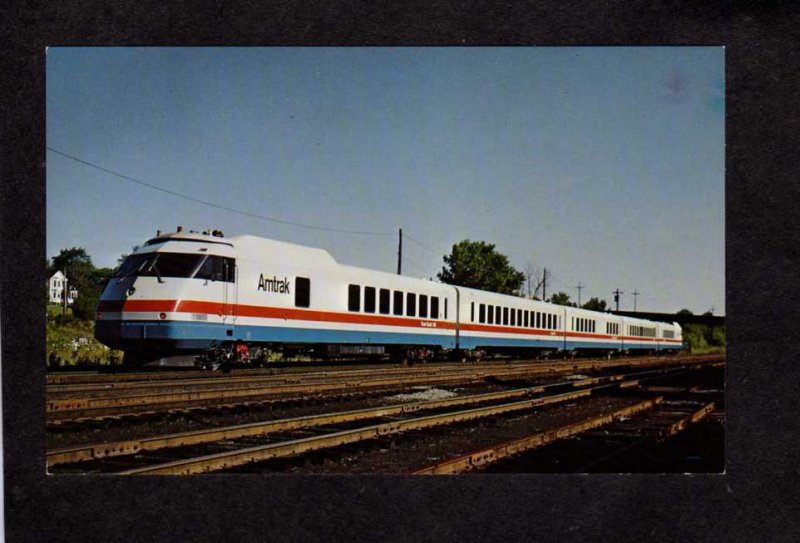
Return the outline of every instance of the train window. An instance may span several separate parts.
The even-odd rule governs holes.
[[[516,326],[516,311],[512,308],[510,311],[510,325],[512,326]]]
[[[485,304],[479,304],[479,323],[485,323],[485,316],[486,318],[485,311]]]
[[[167,277],[186,278],[190,277],[200,263],[203,255],[171,253],[153,253],[154,257],[142,269],[139,275],[148,276],[160,276]]]
[[[471,301],[470,320],[471,322],[475,322],[475,303]]]
[[[519,309],[517,311],[517,326],[522,326],[522,311],[523,310]]]
[[[527,310],[525,310],[524,313],[524,327],[529,327],[529,313],[531,313]]]
[[[506,307],[504,307],[503,310],[502,324],[504,325],[508,325],[509,321],[509,309]]]
[[[379,294],[379,312],[382,314],[390,314],[390,293],[389,289],[380,289]]]
[[[295,277],[295,307],[310,307],[310,279],[302,277]]]
[[[419,316],[423,318],[428,318],[428,295],[419,295]]]
[[[235,263],[234,259],[222,257],[214,255],[208,255],[195,273],[193,277],[206,280],[234,282],[235,278],[233,271],[235,268]],[[166,275],[161,268],[164,267],[159,263],[158,267],[159,271],[162,275]]]
[[[376,289],[373,287],[364,287],[364,311],[368,313],[375,313],[376,305]]]
[[[488,309],[488,324],[494,324],[494,306],[489,304]]]
[[[447,319],[448,317],[448,300],[446,297],[444,300],[444,318]]]
[[[349,284],[348,289],[348,310],[351,311],[356,312],[360,311],[360,292],[361,290],[360,285]]]
[[[535,312],[536,322],[535,327],[538,328],[540,327],[540,314],[539,312]]]
[[[553,316],[552,314],[548,314],[548,328],[550,329],[554,329],[554,327],[553,320],[554,322]]]
[[[403,302],[404,296],[402,291],[393,291],[393,314],[403,316]]]
[[[433,295],[430,300],[431,304],[430,318],[435,319],[439,319],[439,297]]]
[[[498,325],[502,324],[502,311],[500,306],[495,306],[495,324],[499,324]]]
[[[407,293],[406,302],[406,315],[412,317],[416,316],[416,294],[412,293]]]

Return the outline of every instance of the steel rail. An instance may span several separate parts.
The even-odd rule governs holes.
[[[217,385],[229,387],[244,387],[262,383],[289,384],[298,384],[329,379],[336,379],[365,376],[378,376],[385,377],[393,375],[400,375],[404,376],[474,372],[475,368],[462,366],[449,367],[407,368],[396,368],[380,370],[358,370],[338,372],[319,372],[300,374],[216,377],[204,379],[185,379],[155,382],[127,382],[102,384],[52,385],[47,388],[47,395],[65,395],[76,392],[84,392],[113,393],[117,391],[123,392],[133,389],[185,388],[192,387],[213,389]],[[508,364],[481,366],[482,371],[491,371],[495,369],[508,369]]]
[[[47,466],[93,460],[107,457],[134,454],[138,452],[206,443],[226,439],[232,439],[296,429],[414,412],[463,405],[481,403],[541,393],[548,390],[568,386],[577,388],[599,384],[622,381],[619,385],[636,386],[640,380],[662,377],[669,374],[687,371],[682,368],[670,368],[625,375],[619,375],[556,383],[546,385],[422,402],[415,402],[334,413],[330,413],[251,423],[212,429],[184,432],[146,438],[62,448],[47,452]],[[636,375],[641,379],[624,381]]]
[[[59,387],[118,387],[132,385],[153,385],[165,381],[183,381],[202,382],[220,378],[217,373],[192,371],[170,371],[166,372],[95,374],[50,374],[46,376],[48,389],[59,390]],[[494,360],[481,362],[481,367],[486,367],[515,364],[564,365],[584,367],[604,364],[625,365],[636,361],[667,360],[663,357],[638,357],[636,358],[622,358],[610,360],[597,358],[590,358],[577,360],[559,361],[530,359],[514,360]],[[395,365],[390,367],[369,367],[362,369],[350,369],[338,370],[334,367],[324,366],[331,369],[309,371],[298,368],[291,368],[281,373],[278,377],[293,378],[301,378],[312,375],[373,373],[389,370],[402,371]],[[266,369],[239,369],[224,378],[230,380],[266,377]],[[464,368],[464,363],[435,363],[435,365],[414,368],[417,372],[425,369],[438,370],[453,368]],[[682,363],[694,359],[713,357],[721,359],[722,355],[678,355],[668,359]]]
[[[243,464],[290,456],[408,431],[461,422],[528,409],[554,403],[558,403],[592,395],[593,388],[539,398],[504,404],[377,424],[365,427],[281,442],[175,461],[157,465],[127,470],[118,473],[126,475],[155,474],[184,475],[214,471],[228,468]]]
[[[546,431],[533,434],[522,438],[485,448],[451,459],[415,470],[411,473],[417,475],[455,474],[476,469],[505,458],[536,448],[541,447],[557,440],[581,433],[594,428],[608,424],[621,417],[628,416],[650,409],[662,401],[664,397],[660,396],[600,416],[570,424]]]
[[[46,410],[48,414],[72,411],[85,411],[94,409],[154,405],[164,405],[172,403],[274,395],[282,395],[300,392],[310,394],[346,389],[351,390],[389,386],[423,384],[439,384],[451,382],[469,383],[494,378],[524,377],[534,375],[543,375],[542,368],[527,366],[521,367],[507,367],[494,371],[481,368],[449,375],[432,375],[405,377],[366,379],[355,381],[341,381],[337,379],[315,383],[271,386],[220,390],[138,394],[125,396],[69,398],[47,400]],[[574,366],[569,368],[564,367],[555,374],[576,370]],[[694,366],[708,362],[704,360],[696,360],[688,362]],[[659,364],[668,367],[676,364]],[[639,364],[633,367],[647,367]]]
[[[109,396],[52,398],[47,401],[47,412],[52,412],[103,407],[179,401],[199,400],[218,397],[222,399],[228,397],[249,395],[250,391],[254,394],[268,394],[270,387],[241,387],[236,393],[227,388],[220,390],[221,394],[216,394],[217,389],[206,391],[184,391],[161,394],[157,393],[137,394],[125,396]],[[588,367],[580,364],[542,367],[526,365],[518,366],[501,365],[495,368],[485,367],[454,371],[453,375],[463,376],[488,375],[497,371],[497,375],[518,372],[545,374],[549,372],[557,374],[569,371],[579,371]],[[318,383],[310,383],[306,386],[302,383],[280,384],[275,383],[274,387],[297,385],[308,388],[310,394],[320,387],[325,391],[329,380],[323,380]],[[617,365],[629,366],[631,364],[607,364],[603,366],[591,365],[592,369],[613,367]],[[397,384],[413,377],[403,376],[397,381],[386,382],[388,384]],[[294,392],[299,389],[283,388],[275,393]],[[378,385],[379,378],[359,381],[359,383],[369,382]],[[694,364],[707,363],[702,358],[686,362]],[[631,367],[641,367],[655,364],[640,362]],[[681,362],[677,360],[670,364],[659,363],[654,365],[670,366]],[[330,381],[340,382],[340,378],[336,377]],[[203,392],[212,392],[210,396]],[[106,401],[106,397],[115,399]]]
[[[418,411],[493,401],[544,392],[545,386],[520,389],[423,402],[417,402],[316,415],[312,415],[245,424],[207,430],[199,430],[146,438],[57,449],[47,453],[47,466],[62,464],[93,460],[107,457],[134,454],[139,452],[206,443],[227,439],[233,439],[284,431],[409,413]]]
[[[684,430],[690,425],[702,420],[714,410],[716,406],[716,402],[709,402],[694,412],[660,431],[657,437],[661,440],[674,435]]]

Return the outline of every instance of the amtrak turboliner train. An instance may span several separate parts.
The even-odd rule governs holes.
[[[266,353],[307,351],[317,356],[390,355],[399,359],[423,359],[433,357],[479,358],[486,353],[523,354],[533,356],[587,353],[606,354],[634,352],[676,351],[682,348],[681,326],[563,306],[339,264],[326,251],[249,235],[226,238],[219,232],[185,232],[179,227],[177,233],[159,234],[129,256],[107,284],[97,308],[95,334],[98,340],[110,347],[124,351],[126,364],[210,366],[234,360],[254,362],[263,361]]]

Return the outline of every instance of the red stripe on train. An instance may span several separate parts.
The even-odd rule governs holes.
[[[217,315],[222,316],[224,309],[228,309],[227,314],[233,316],[265,318],[379,325],[445,329],[451,330],[455,328],[455,323],[433,319],[392,317],[386,316],[328,312],[300,309],[245,305],[226,305],[214,302],[187,300],[126,300],[110,301],[106,300],[99,303],[97,310],[101,312],[185,312]],[[554,338],[564,338],[564,332],[545,329],[538,329],[472,324],[461,324],[460,329],[464,331],[534,335],[548,335]],[[617,336],[617,340],[633,342],[647,342],[680,343],[679,340]],[[576,338],[613,339],[612,335],[566,332],[567,337]]]

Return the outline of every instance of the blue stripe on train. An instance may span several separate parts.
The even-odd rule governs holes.
[[[455,334],[451,332],[444,334],[424,334],[401,332],[382,332],[240,325],[233,326],[220,323],[173,321],[97,321],[95,335],[101,342],[116,343],[131,343],[141,339],[165,341],[177,349],[206,349],[214,342],[237,340],[252,342],[398,344],[433,344],[448,348],[455,348]],[[556,336],[552,339],[500,338],[461,336],[460,348],[470,349],[482,346],[545,348],[564,348],[564,338]],[[619,349],[621,342],[597,342],[589,344],[581,342],[566,341],[566,349],[584,348]],[[655,345],[647,343],[626,343],[624,349],[655,349]],[[673,349],[681,346],[660,345],[660,349]]]

